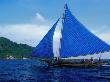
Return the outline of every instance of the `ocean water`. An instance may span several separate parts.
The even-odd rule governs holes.
[[[72,68],[66,67],[46,67],[48,66],[44,63],[36,60],[0,60],[0,82],[110,82],[110,66],[106,66],[98,68],[74,68],[70,67]]]

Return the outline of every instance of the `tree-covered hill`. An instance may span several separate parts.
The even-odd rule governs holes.
[[[0,58],[5,58],[9,56],[12,56],[16,58],[29,57],[31,57],[32,51],[33,49],[34,48],[25,44],[18,44],[9,40],[9,39],[2,37],[0,37]]]

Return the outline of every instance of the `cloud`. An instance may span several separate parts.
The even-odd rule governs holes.
[[[41,14],[37,12],[35,15],[36,16],[32,18],[31,22],[37,25],[43,26],[41,25],[48,25],[46,26],[50,25],[53,26],[51,25],[53,22],[54,21],[48,20]]]
[[[36,46],[40,41],[43,37],[48,31],[51,27],[52,26],[47,25],[43,25],[29,24],[16,24],[14,25],[10,25],[0,26],[0,37],[4,37],[8,38],[13,41],[19,43],[27,44],[32,46]],[[59,34],[57,33],[55,33],[55,39],[58,38]],[[56,41],[55,42],[56,44]]]
[[[36,18],[37,20],[42,22],[46,22],[46,20],[41,14],[37,13],[36,14]]]
[[[109,44],[110,44],[110,33],[108,32],[104,32],[106,33],[101,33],[97,35],[103,40]]]
[[[32,23],[39,25],[50,25],[51,23],[50,24],[51,21],[46,19],[44,16],[41,16],[43,15],[37,12],[35,15],[36,16],[32,18]]]
[[[91,32],[93,33],[101,39],[109,44],[110,44],[110,33],[109,26],[103,25],[104,26],[99,26],[97,30],[97,27],[95,27],[96,29]],[[100,27],[100,28],[99,29],[99,27]]]

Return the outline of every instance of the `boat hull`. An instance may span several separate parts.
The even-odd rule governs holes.
[[[89,62],[86,61],[84,62],[81,61],[77,62],[73,60],[60,60],[56,62],[48,62],[48,65],[54,67],[99,67],[104,65],[108,65],[108,62],[106,61],[102,61],[98,62],[100,61],[94,62],[87,61]]]
[[[107,63],[101,62],[99,63],[90,64],[80,63],[82,64],[78,63],[80,64],[71,63],[59,64],[52,64],[48,66],[57,67],[99,67],[105,65],[107,65]]]

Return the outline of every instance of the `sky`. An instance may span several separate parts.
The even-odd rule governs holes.
[[[0,37],[4,37],[8,38],[13,41],[19,43],[27,44],[31,46],[36,46],[56,21],[62,14],[64,10],[64,4],[67,3],[74,16],[92,32],[103,40],[109,44],[110,44],[110,5],[110,0],[0,0]],[[55,37],[56,38],[60,35],[56,33]],[[55,32],[57,33],[59,32]]]

